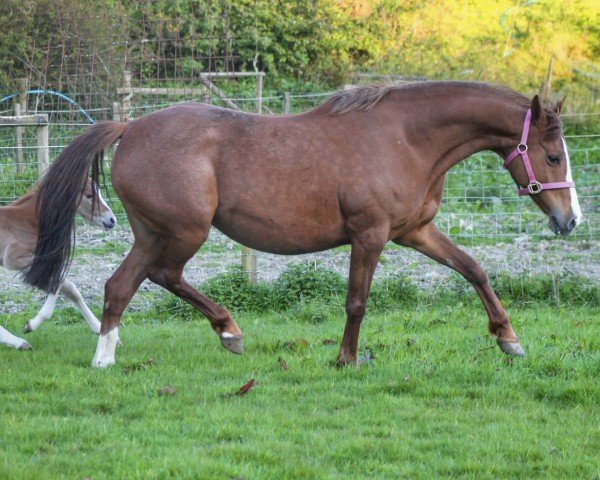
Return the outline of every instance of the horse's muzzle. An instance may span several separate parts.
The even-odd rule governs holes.
[[[109,216],[102,216],[102,226],[107,230],[109,230],[113,228],[116,224],[116,219],[113,214]]]
[[[549,217],[549,221],[548,225],[551,230],[557,235],[568,236],[578,224],[576,216],[574,215],[565,220],[562,219],[560,215],[552,214]]]

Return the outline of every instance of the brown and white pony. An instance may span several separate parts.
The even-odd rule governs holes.
[[[347,320],[338,357],[339,364],[356,363],[359,332],[376,263],[388,240],[415,249],[462,274],[476,288],[489,317],[488,329],[504,353],[523,356],[522,348],[505,312],[481,267],[437,229],[433,222],[441,201],[446,172],[456,164],[478,151],[491,150],[506,159],[510,175],[545,213],[554,232],[566,235],[580,222],[581,214],[570,174],[569,159],[559,117],[561,103],[545,109],[536,95],[533,100],[505,88],[469,82],[429,82],[406,85],[370,86],[338,93],[319,107],[300,115],[272,116],[245,113],[199,104],[184,104],[157,111],[128,124],[114,122],[95,125],[66,148],[52,166],[41,186],[40,235],[32,267],[25,278],[30,284],[52,291],[62,283],[74,217],[60,213],[76,203],[78,187],[92,165],[94,180],[100,165],[99,153],[121,137],[112,165],[112,183],[126,211],[136,240],[127,257],[106,284],[101,333],[92,366],[105,367],[113,364],[121,315],[142,281],[147,278],[193,305],[208,318],[223,346],[234,353],[243,352],[242,333],[228,311],[189,285],[181,276],[185,265],[206,240],[211,224],[238,242],[258,250],[280,254],[298,254],[325,250],[348,243],[352,247],[346,308]]]
[[[32,260],[37,242],[38,230],[38,219],[36,211],[39,194],[37,186],[25,195],[7,206],[0,208],[0,251],[2,255],[0,259],[0,264],[9,270],[22,271],[26,270]],[[59,291],[72,301],[82,313],[93,332],[100,333],[100,323],[86,305],[80,293],[74,284],[65,279],[53,292],[49,294],[43,306],[35,317],[26,323],[24,329],[26,333],[35,330],[46,320],[50,318],[54,310]],[[79,204],[75,211],[88,220],[108,230],[114,227],[116,223],[116,219],[113,213],[103,199],[97,188],[97,197],[93,201],[92,181],[88,178]],[[22,350],[31,348],[28,342],[12,334],[0,326],[0,343]]]

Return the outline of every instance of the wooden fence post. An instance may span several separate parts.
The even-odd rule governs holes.
[[[28,103],[29,78],[19,78],[19,91],[18,102],[16,102],[14,106],[15,116],[25,115],[27,111]],[[24,167],[23,140],[23,130],[20,126],[15,128],[15,137],[17,149],[16,150],[16,169],[17,173],[23,173]]]
[[[284,95],[284,114],[290,114],[291,108],[291,97],[290,92],[285,92]]]
[[[120,103],[118,102],[113,102],[113,121],[118,122],[122,121],[121,120],[120,109]]]
[[[125,92],[120,108],[120,117],[122,122],[126,122],[129,120],[131,105],[131,98],[133,94],[131,79],[132,80],[131,72],[127,70],[124,70],[123,75],[123,87]]]
[[[23,132],[22,127],[15,127],[16,154],[16,158],[15,160],[16,164],[16,168],[17,174],[23,173],[24,169],[23,144]],[[16,117],[21,117],[21,106],[19,103],[15,103],[14,108],[14,113]]]
[[[37,132],[37,150],[38,172],[38,177],[41,178],[49,166],[49,133],[48,114],[39,114],[37,119],[38,123]]]
[[[242,263],[245,275],[249,283],[256,283],[257,279],[257,255],[256,251],[245,246],[242,246]],[[259,74],[256,78],[257,82],[256,87],[256,112],[260,114],[263,109],[263,74]]]
[[[547,99],[550,93],[551,89],[551,83],[553,70],[553,66],[554,56],[551,56],[549,63],[547,72],[546,77],[541,89],[540,93],[543,99]]]

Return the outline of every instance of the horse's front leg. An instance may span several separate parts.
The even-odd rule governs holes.
[[[450,267],[459,273],[472,284],[482,301],[489,317],[489,330],[503,352],[510,355],[524,356],[524,352],[511,325],[507,314],[491,287],[486,274],[476,261],[455,245],[431,223],[393,241],[402,245],[411,247],[442,264]]]
[[[373,276],[380,255],[386,243],[389,229],[372,229],[361,233],[352,238],[352,246],[346,305],[347,320],[337,361],[339,365],[356,364],[360,326],[366,310],[366,305]]]
[[[48,294],[48,295],[44,304],[35,317],[27,322],[24,327],[24,332],[27,333],[31,332],[35,330],[45,321],[51,318],[52,314],[53,314],[58,296],[58,293]]]
[[[0,344],[3,344],[15,348],[19,350],[29,350],[32,348],[30,344],[24,340],[11,334],[11,333],[4,328],[0,326]]]

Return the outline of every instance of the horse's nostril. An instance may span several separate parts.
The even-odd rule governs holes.
[[[117,220],[113,217],[110,218],[110,223],[113,225],[115,225],[116,221]]]
[[[570,232],[571,231],[576,227],[577,223],[577,221],[575,217],[573,217],[568,224],[567,228]]]

